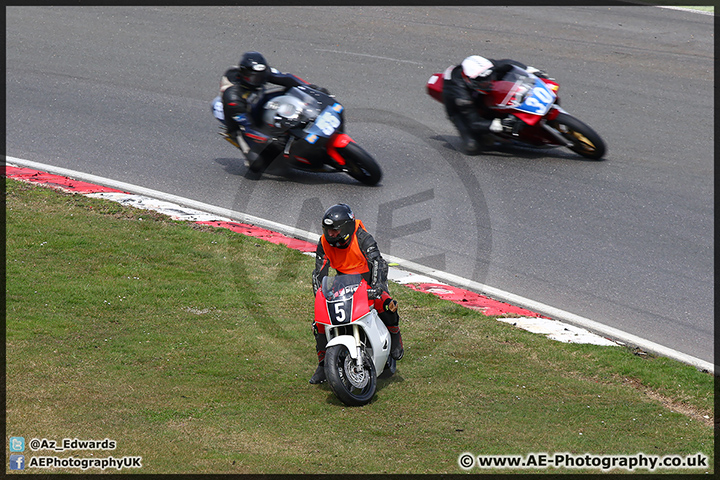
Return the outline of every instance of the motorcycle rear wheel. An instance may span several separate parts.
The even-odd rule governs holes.
[[[550,126],[558,131],[562,137],[573,144],[569,148],[576,153],[592,160],[599,160],[606,154],[606,147],[604,142],[600,136],[590,127],[581,121],[570,115],[560,112],[554,120],[547,122]]]
[[[380,181],[382,174],[380,167],[372,156],[361,147],[354,142],[350,142],[344,147],[338,150],[340,154],[346,162],[347,173],[357,180],[367,185],[375,185]]]
[[[360,372],[348,370],[348,365],[352,366],[355,362],[345,345],[336,345],[327,349],[325,357],[325,371],[328,383],[335,394],[343,403],[349,406],[361,406],[370,402],[376,391],[377,381],[376,369],[370,357],[364,351],[362,359],[363,368]]]

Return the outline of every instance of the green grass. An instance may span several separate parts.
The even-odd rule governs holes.
[[[713,377],[669,359],[637,356],[622,348],[564,344],[513,327],[461,306],[394,284],[390,292],[399,300],[406,353],[394,376],[381,382],[373,402],[361,408],[344,407],[326,387],[307,384],[316,364],[311,325],[313,300],[310,279],[313,259],[301,253],[226,230],[173,221],[160,214],[7,180],[6,205],[6,291],[7,435],[51,439],[76,438],[117,440],[116,451],[26,452],[28,462],[33,454],[66,457],[143,456],[141,473],[244,473],[267,474],[332,473],[464,473],[458,466],[459,454],[522,455],[539,452],[608,455],[691,455],[701,452],[709,457],[710,468],[654,472],[714,473]],[[531,469],[498,470],[507,473],[600,473],[599,469]],[[81,472],[77,470],[26,469],[26,473]]]

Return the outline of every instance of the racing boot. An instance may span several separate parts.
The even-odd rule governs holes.
[[[237,131],[233,132],[231,132],[226,128],[228,127],[223,127],[219,133],[220,135],[232,145],[240,149],[241,147],[237,140]]]
[[[320,384],[326,381],[326,375],[324,369],[324,359],[326,351],[327,339],[324,334],[315,333],[316,344],[316,348],[318,360],[318,366],[314,373],[309,381],[310,384]]]
[[[282,148],[275,143],[271,143],[258,153],[252,152],[246,153],[247,167],[251,172],[259,174],[264,172],[276,159],[282,152]]]
[[[461,132],[461,138],[463,142],[463,151],[468,155],[474,155],[480,153],[480,146],[475,138],[472,137],[467,134]]]
[[[404,351],[402,337],[401,338],[400,330],[398,326],[391,326],[387,328],[391,335],[391,351],[390,353],[393,359],[398,360],[402,359],[404,355]]]
[[[480,152],[481,148],[477,140],[470,129],[459,115],[454,115],[450,118],[456,127],[461,138],[463,144],[462,148],[465,154],[472,155],[478,154]]]
[[[252,151],[246,158],[246,165],[251,172],[259,174],[264,172],[267,168],[269,166],[270,162],[265,155],[261,154],[255,154]]]
[[[309,381],[310,384],[320,384],[326,382],[326,375],[324,369],[324,361],[320,361],[316,370]]]

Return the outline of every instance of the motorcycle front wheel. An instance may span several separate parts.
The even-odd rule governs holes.
[[[548,125],[557,130],[564,139],[571,143],[570,150],[592,160],[599,160],[606,154],[606,147],[601,137],[589,126],[577,119],[567,114],[561,113],[554,120],[548,121]]]
[[[380,167],[371,155],[354,142],[350,142],[345,147],[337,150],[346,162],[347,173],[357,180],[367,185],[375,185],[380,181],[382,174]]]
[[[336,345],[327,349],[325,357],[325,371],[328,383],[335,394],[343,403],[349,406],[361,406],[370,402],[376,391],[377,379],[375,366],[367,353],[363,352],[362,357],[362,367],[358,367],[356,362],[353,358],[345,345]]]

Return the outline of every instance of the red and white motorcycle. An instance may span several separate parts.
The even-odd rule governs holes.
[[[485,106],[499,115],[508,114],[515,116],[525,124],[520,130],[512,133],[493,133],[499,138],[526,146],[550,148],[555,147],[566,147],[584,157],[598,161],[605,155],[606,147],[601,137],[590,127],[576,118],[560,107],[557,93],[560,85],[553,80],[539,77],[514,65],[511,70],[499,81],[494,81],[492,89],[485,99]],[[427,93],[436,100],[443,103],[443,91],[444,79],[448,76],[453,67],[449,67],[446,72],[433,74],[427,82]]]
[[[378,377],[388,377],[396,372],[396,361],[390,356],[391,342],[390,333],[373,307],[373,300],[368,299],[368,285],[360,274],[323,277],[322,284],[315,297],[315,323],[323,326],[328,340],[324,362],[324,367],[328,383],[337,397],[348,406],[361,406],[369,403],[376,392]]]

